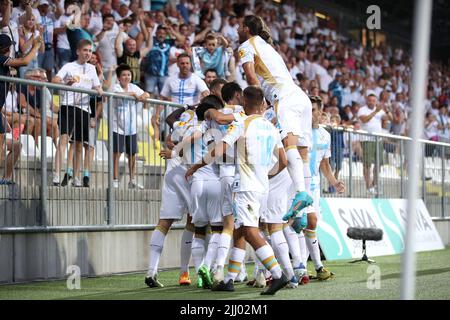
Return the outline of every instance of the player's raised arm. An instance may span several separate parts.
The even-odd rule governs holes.
[[[215,109],[210,109],[205,112],[205,119],[212,120],[213,120],[219,124],[224,125],[231,124],[234,120],[235,122],[235,118],[233,114],[225,114]]]

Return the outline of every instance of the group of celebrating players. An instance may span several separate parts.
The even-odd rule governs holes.
[[[175,111],[165,120],[173,129],[167,143],[168,149],[160,153],[168,160],[165,174],[159,223],[151,237],[149,267],[145,282],[150,287],[163,287],[157,277],[158,265],[166,236],[173,222],[182,219],[185,213],[189,213],[181,242],[181,264],[180,285],[190,285],[189,262],[191,255],[198,275],[197,286],[215,291],[234,291],[234,282],[245,266],[246,242],[254,249],[256,257],[255,279],[248,283],[258,287],[265,287],[268,278],[268,286],[261,294],[272,295],[283,287],[293,288],[309,280],[305,262],[310,254],[318,280],[328,280],[333,274],[322,266],[316,231],[319,209],[320,185],[319,169],[340,194],[345,191],[344,183],[336,180],[329,165],[330,151],[330,134],[319,125],[322,106],[320,97],[309,97],[294,82],[283,60],[272,46],[270,34],[261,18],[251,15],[245,17],[238,30],[240,41],[239,53],[249,86],[243,91],[237,83],[218,80],[210,87],[216,87],[212,94],[202,99],[194,111],[189,107]],[[224,275],[224,267],[229,254],[228,273]],[[208,227],[211,233],[206,244]]]

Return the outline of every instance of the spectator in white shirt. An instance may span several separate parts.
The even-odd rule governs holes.
[[[103,28],[103,24],[102,13],[100,12],[101,6],[101,1],[99,0],[91,0],[90,10],[91,8],[90,17],[90,22],[87,29],[92,35],[96,35],[100,32],[101,32]]]
[[[377,194],[377,177],[383,161],[383,153],[382,143],[377,143],[373,138],[366,136],[362,136],[360,140],[363,148],[363,161],[364,165],[363,172],[367,190],[371,194]],[[358,116],[362,124],[362,130],[366,131],[369,133],[382,133],[382,117],[386,114],[380,104],[378,103],[377,98],[374,94],[370,94],[367,98],[367,105],[359,109]],[[373,176],[373,180],[371,177],[371,167],[374,163]],[[377,146],[378,148],[378,168],[377,165]]]
[[[179,72],[176,76],[168,77],[161,92],[161,99],[182,104],[194,105],[198,103],[201,99],[209,94],[208,88],[205,82],[199,77],[191,72],[191,61],[189,55],[182,53],[177,58],[177,64],[179,68]],[[152,123],[155,130],[155,136],[159,136],[156,131],[159,130],[161,113],[164,107],[158,106],[155,111],[155,113],[152,118]],[[172,112],[174,111],[174,108],[166,107],[163,115],[163,119]],[[167,127],[163,126],[165,132],[167,135]]]

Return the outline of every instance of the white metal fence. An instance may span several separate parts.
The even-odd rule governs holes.
[[[14,185],[0,185],[0,232],[19,230],[41,230],[45,228],[81,228],[106,227],[129,228],[156,224],[159,214],[161,186],[165,169],[165,161],[158,155],[162,147],[151,121],[152,111],[155,106],[162,105],[165,109],[162,119],[174,108],[182,106],[162,101],[149,99],[143,104],[127,104],[122,101],[136,101],[131,97],[107,92],[99,99],[95,91],[83,90],[56,84],[13,78],[0,77],[0,81],[8,81],[7,91],[17,91],[18,113],[10,107],[14,114],[9,116],[13,130],[6,134],[9,150],[14,143],[21,143],[20,159],[14,169]],[[342,128],[328,128],[332,137],[332,152],[331,163],[339,178],[345,182],[348,191],[343,195],[336,195],[322,178],[322,195],[326,197],[383,198],[406,198],[408,180],[406,155],[410,139],[406,137],[380,134],[376,135]],[[57,171],[55,159],[62,123],[61,115],[67,91],[77,93],[82,105],[97,110],[104,109],[101,117],[94,118],[92,125],[82,118],[75,126],[83,127],[89,125],[87,143],[82,145],[80,166],[77,174],[82,187],[84,170],[89,170],[89,187],[74,188],[70,182],[65,185],[63,177],[72,167],[75,172],[75,161],[69,152],[69,145],[61,155],[61,166]],[[421,183],[422,196],[431,215],[435,217],[447,217],[450,206],[450,144],[422,140]],[[132,116],[125,119],[127,126],[131,121],[136,129],[136,184],[142,188],[129,188],[129,166],[124,153],[119,157],[119,186],[113,182],[114,153],[108,151],[114,149],[113,128],[110,119],[121,117],[117,105],[124,106]],[[8,147],[3,146],[0,167],[5,170]],[[55,173],[60,176],[59,186],[52,185]],[[10,104],[14,103],[13,94],[9,94]],[[366,181],[368,173],[372,181]]]

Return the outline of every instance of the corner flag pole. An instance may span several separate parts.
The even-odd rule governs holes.
[[[401,300],[411,300],[415,298],[415,275],[416,271],[415,246],[415,229],[417,201],[419,194],[418,190],[419,176],[420,171],[419,166],[422,154],[419,150],[419,140],[423,131],[424,113],[424,105],[428,71],[431,21],[432,11],[432,0],[415,0],[414,24],[412,83],[411,87],[413,116],[410,125],[410,136],[412,139],[408,154],[408,191],[407,214],[405,241],[405,246],[402,258]]]

